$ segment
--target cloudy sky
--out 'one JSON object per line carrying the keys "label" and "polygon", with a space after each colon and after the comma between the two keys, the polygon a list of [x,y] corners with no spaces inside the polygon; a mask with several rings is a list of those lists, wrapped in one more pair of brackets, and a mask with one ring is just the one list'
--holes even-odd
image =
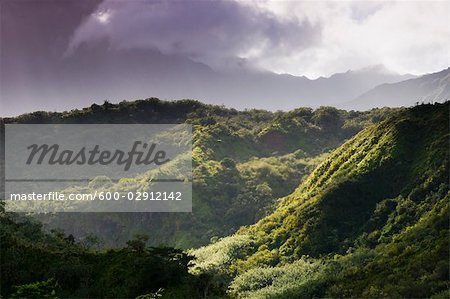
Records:
{"label": "cloudy sky", "polygon": [[113,49],[136,48],[157,48],[165,53],[185,55],[215,67],[224,67],[233,62],[247,61],[250,65],[279,73],[286,73],[311,77],[327,76],[337,72],[360,68],[370,65],[381,64],[396,72],[421,74],[448,68],[450,48],[449,1],[435,2],[355,2],[337,1],[331,2],[303,1],[114,1],[106,0],[85,20],[74,31],[66,55],[70,55],[83,43],[93,43],[103,39],[109,40]]}
{"label": "cloudy sky", "polygon": [[[438,71],[449,67],[450,39],[450,26],[449,22],[450,2],[410,1],[395,2],[305,1],[211,1],[75,0],[0,0],[0,101],[0,109],[14,113],[24,110],[8,108],[15,104],[28,110],[49,108],[64,109],[71,105],[55,104],[39,105],[48,99],[65,98],[55,91],[58,86],[70,91],[70,82],[81,82],[85,76],[80,69],[87,69],[100,61],[104,56],[136,50],[157,52],[182,62],[190,61],[208,67],[217,72],[263,71],[307,77],[312,79],[373,65],[383,65],[391,71],[402,74],[410,73],[418,75]],[[84,97],[98,95],[86,87]],[[111,58],[103,64],[109,64],[115,59]],[[116,66],[114,72],[120,71],[121,66]],[[71,100],[68,91],[67,101]]]}

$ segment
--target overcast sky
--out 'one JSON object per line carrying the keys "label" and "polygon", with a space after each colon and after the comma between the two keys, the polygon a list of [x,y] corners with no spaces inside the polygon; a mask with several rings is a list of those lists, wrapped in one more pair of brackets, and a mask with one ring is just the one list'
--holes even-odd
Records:
{"label": "overcast sky", "polygon": [[70,55],[81,43],[92,43],[107,39],[113,49],[136,48],[156,48],[165,53],[184,55],[214,67],[229,67],[236,63],[245,62],[251,66],[276,72],[307,76],[312,78],[364,67],[369,65],[382,64],[395,72],[419,74],[441,70],[449,66],[450,41],[450,1],[430,2],[405,1],[401,2],[295,1],[115,1],[105,0],[74,32],[65,55]]}
{"label": "overcast sky", "polygon": [[[212,85],[207,82],[213,74],[216,81],[221,82],[220,74],[249,71],[264,71],[316,78],[375,65],[383,65],[391,71],[402,74],[410,73],[417,75],[439,71],[449,67],[450,39],[450,1],[420,2],[276,1],[161,1],[127,0],[0,0],[0,115],[10,115],[37,110],[60,110],[83,106],[93,102],[155,96],[170,99],[193,96],[209,103],[226,103],[226,100],[209,98],[201,91]],[[195,75],[199,84],[195,87],[188,81]],[[252,104],[259,98],[250,98]],[[232,86],[220,86],[228,90]]]}

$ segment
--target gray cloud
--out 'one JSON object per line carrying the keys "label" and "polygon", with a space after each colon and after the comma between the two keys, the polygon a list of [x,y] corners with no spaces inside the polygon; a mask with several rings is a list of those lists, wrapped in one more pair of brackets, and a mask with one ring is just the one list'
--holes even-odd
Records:
{"label": "gray cloud", "polygon": [[238,57],[237,61],[284,55],[288,55],[314,45],[320,40],[321,29],[319,25],[313,26],[308,20],[295,18],[282,18],[267,10],[234,1],[113,1],[105,0],[98,8],[75,32],[71,40],[67,54],[72,54],[79,46],[102,40],[108,40],[112,49],[149,48],[157,49],[165,54],[186,56],[194,60],[207,63],[212,66],[223,66]]}
{"label": "gray cloud", "polygon": [[[190,98],[237,107],[263,107],[273,109],[286,109],[309,103],[318,104],[317,100],[351,98],[379,83],[387,82],[386,74],[375,80],[359,80],[347,89],[340,83],[328,88],[310,86],[307,79],[256,72],[246,72],[250,67],[315,78],[379,63],[395,72],[420,74],[442,70],[449,66],[450,32],[448,21],[449,2],[409,2],[291,1],[191,1],[187,2],[147,1],[58,0],[32,1],[1,0],[0,20],[2,29],[0,48],[0,114],[9,115],[40,109],[50,110],[80,107],[105,100],[133,99],[156,96],[166,99]],[[352,90],[352,94],[339,97],[340,91]],[[239,70],[231,73],[223,71],[224,66]],[[320,96],[311,96],[317,89],[321,92]]]}
{"label": "gray cloud", "polygon": [[287,56],[271,57],[259,57],[258,63],[266,68],[276,72],[283,72],[299,75],[305,75],[311,78],[326,76],[351,69],[357,69],[370,65],[382,64],[394,72],[420,74],[439,71],[448,67],[450,63],[448,54],[450,50],[450,29],[448,16],[450,9],[450,1],[276,1],[262,0],[256,2],[258,6],[274,13],[277,17],[304,19],[308,20],[313,24],[319,24],[321,28],[321,42]]}

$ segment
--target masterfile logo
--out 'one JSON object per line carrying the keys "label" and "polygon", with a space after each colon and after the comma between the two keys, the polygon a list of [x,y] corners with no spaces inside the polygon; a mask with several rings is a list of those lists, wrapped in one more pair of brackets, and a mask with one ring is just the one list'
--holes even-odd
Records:
{"label": "masterfile logo", "polygon": [[192,208],[192,129],[190,125],[182,124],[147,124],[143,125],[131,124],[115,125],[103,124],[87,125],[67,124],[35,125],[7,124],[5,128],[5,193],[6,209],[14,211],[40,212],[189,212]]}
{"label": "masterfile logo", "polygon": [[[58,144],[49,145],[45,144],[39,145],[34,143],[26,148],[30,150],[30,154],[26,162],[27,166],[31,164],[35,161],[36,164],[48,163],[50,165],[71,165],[73,164],[82,165],[86,164],[91,165],[107,165],[113,163],[120,165],[124,165],[124,171],[128,171],[133,163],[139,165],[150,165],[153,163],[156,165],[161,165],[171,160],[166,157],[166,152],[163,150],[155,150],[158,145],[154,143],[150,144],[140,141],[134,141],[131,150],[127,152],[116,149],[114,152],[108,149],[100,150],[100,146],[97,144],[90,150],[83,147],[77,152],[69,149],[61,150]],[[138,150],[141,145],[142,150]]]}

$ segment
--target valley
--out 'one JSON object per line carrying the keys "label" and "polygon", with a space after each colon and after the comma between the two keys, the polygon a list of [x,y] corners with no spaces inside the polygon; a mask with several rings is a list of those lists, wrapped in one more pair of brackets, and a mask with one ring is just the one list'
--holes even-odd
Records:
{"label": "valley", "polygon": [[[448,294],[448,148],[449,128],[448,103],[396,109],[375,109],[365,112],[346,111],[328,107],[316,109],[300,108],[287,112],[270,112],[262,110],[239,111],[192,101],[167,102],[150,99],[116,104],[93,105],[89,108],[61,113],[36,112],[15,118],[5,118],[4,123],[146,123],[189,123],[193,125],[193,213],[65,213],[30,216],[1,212],[2,295],[20,292],[15,286],[22,285],[22,292],[51,290],[63,296],[79,297],[108,296],[132,297],[161,293],[164,298],[195,297],[283,298],[340,297],[444,297]],[[157,268],[162,278],[150,284],[147,279],[156,273]],[[125,279],[137,287],[128,288],[116,279]],[[166,260],[175,261],[169,268]],[[149,262],[147,271],[141,266]],[[44,253],[46,260],[38,259]]]}

